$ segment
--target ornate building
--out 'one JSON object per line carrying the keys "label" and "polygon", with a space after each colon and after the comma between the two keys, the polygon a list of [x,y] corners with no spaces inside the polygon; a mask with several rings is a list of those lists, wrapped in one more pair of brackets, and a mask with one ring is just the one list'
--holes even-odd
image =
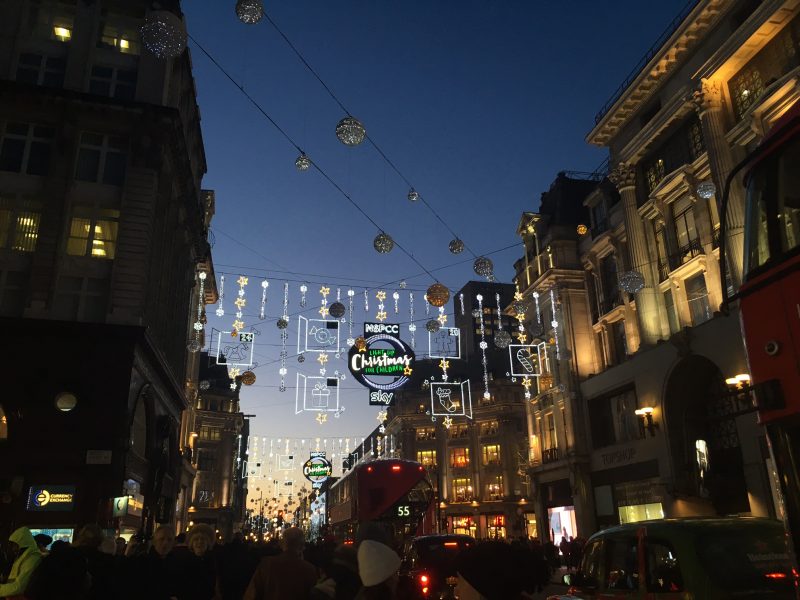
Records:
{"label": "ornate building", "polygon": [[[4,426],[0,446],[0,522],[11,528],[21,524],[72,529],[91,521],[129,533],[175,519],[177,497],[191,485],[192,470],[182,450],[181,417],[196,389],[194,358],[187,353],[199,307],[217,299],[207,230],[213,211],[213,195],[200,190],[206,166],[189,54],[162,61],[144,53],[138,33],[151,2],[9,0],[0,5],[0,324],[6,338],[2,361],[7,387],[0,404]],[[206,273],[202,298],[199,274]]]}
{"label": "ornate building", "polygon": [[[560,336],[544,331],[545,342],[559,341],[562,360],[551,361],[570,396],[564,400],[563,438],[577,437],[573,461],[590,472],[577,473],[561,491],[574,500],[579,536],[614,523],[654,518],[709,514],[775,515],[774,482],[765,440],[753,414],[734,414],[729,380],[747,371],[736,306],[728,316],[718,313],[724,287],[735,288],[742,278],[744,189],[739,179],[732,181],[728,219],[728,282],[720,277],[718,202],[731,169],[800,97],[800,6],[795,2],[701,0],[689,6],[597,116],[587,141],[609,149],[612,172],[584,196],[585,213],[576,212],[559,232],[550,227],[554,212],[543,204],[539,214],[523,214],[520,230],[531,256],[517,266],[517,282],[527,295],[553,288]],[[530,472],[544,484],[534,445]],[[548,380],[532,401],[539,411]]]}

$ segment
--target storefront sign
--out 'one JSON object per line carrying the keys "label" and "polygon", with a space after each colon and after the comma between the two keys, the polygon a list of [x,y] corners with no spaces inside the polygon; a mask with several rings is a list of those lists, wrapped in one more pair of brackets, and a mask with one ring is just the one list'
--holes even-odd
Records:
{"label": "storefront sign", "polygon": [[332,466],[330,462],[325,456],[325,452],[311,452],[311,456],[303,466],[303,475],[311,482],[313,487],[318,488],[332,475]]}
{"label": "storefront sign", "polygon": [[[415,358],[413,350],[399,338],[399,325],[379,323],[365,323],[366,346],[361,349],[352,347],[349,353],[348,360],[349,369],[356,381],[373,391],[390,392],[406,385],[413,371]],[[386,405],[392,401],[390,397],[386,403],[386,397],[371,397],[371,403]]]}
{"label": "storefront sign", "polygon": [[639,481],[619,483],[614,485],[615,494],[618,506],[633,506],[659,503],[663,501],[662,486],[658,479],[648,479]]}
{"label": "storefront sign", "polygon": [[27,506],[27,511],[72,511],[74,504],[75,486],[65,485],[42,485],[40,486],[31,486],[28,491]]}
{"label": "storefront sign", "polygon": [[630,463],[636,460],[636,448],[632,447],[628,447],[617,450],[600,454],[601,463],[603,467],[611,467]]}
{"label": "storefront sign", "polygon": [[141,516],[143,508],[144,497],[138,495],[117,497],[113,501],[113,517],[119,517],[128,515],[133,516]]}

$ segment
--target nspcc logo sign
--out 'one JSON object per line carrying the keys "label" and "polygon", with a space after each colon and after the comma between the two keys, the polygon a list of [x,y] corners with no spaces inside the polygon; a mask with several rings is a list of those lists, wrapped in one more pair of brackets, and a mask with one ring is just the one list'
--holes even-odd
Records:
{"label": "nspcc logo sign", "polygon": [[71,511],[74,505],[75,487],[66,485],[42,485],[38,486],[30,486],[27,499],[27,511]]}

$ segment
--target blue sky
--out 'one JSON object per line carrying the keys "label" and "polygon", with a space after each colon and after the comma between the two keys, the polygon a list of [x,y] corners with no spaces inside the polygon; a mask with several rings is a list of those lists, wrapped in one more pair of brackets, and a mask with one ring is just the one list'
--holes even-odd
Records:
{"label": "blue sky", "polygon": [[[595,114],[684,4],[683,0],[648,2],[637,0],[546,2],[514,0],[294,0],[287,2],[267,1],[267,11],[387,155],[467,245],[479,255],[520,243],[514,233],[521,211],[536,210],[539,197],[560,170],[592,171],[605,157],[605,152],[584,143]],[[194,45],[190,43],[208,165],[203,187],[216,190],[217,213],[212,224],[216,241],[212,254],[218,273],[226,273],[226,316],[219,320],[209,309],[209,326],[230,330],[238,273],[250,275],[244,321],[260,330],[256,351],[258,384],[242,391],[244,411],[257,414],[250,428],[258,436],[363,436],[376,425],[376,409],[367,406],[367,393],[348,377],[341,395],[347,412],[320,427],[310,414],[293,415],[295,372],[313,375],[317,364],[296,362],[296,317],[289,330],[288,391],[277,391],[280,341],[275,322],[281,311],[283,281],[290,279],[290,314],[298,311],[300,281],[309,281],[308,303],[319,305],[319,283],[358,291],[386,282],[406,280],[410,289],[426,289],[432,279],[397,249],[384,256],[371,249],[377,230],[315,171],[300,173],[293,167],[297,152]],[[421,203],[409,203],[407,186],[366,143],[351,149],[338,142],[333,129],[344,114],[267,21],[251,27],[237,21],[233,0],[222,2],[184,2],[189,31],[344,190],[428,270],[448,266],[435,275],[454,291],[474,277],[467,252],[456,258],[447,251],[451,236]],[[512,249],[492,255],[499,281],[510,281],[520,250]],[[261,288],[257,275],[270,279],[266,323],[257,319]],[[330,367],[346,371],[344,359]],[[405,296],[400,316],[408,320]],[[417,293],[417,314],[424,309]]]}

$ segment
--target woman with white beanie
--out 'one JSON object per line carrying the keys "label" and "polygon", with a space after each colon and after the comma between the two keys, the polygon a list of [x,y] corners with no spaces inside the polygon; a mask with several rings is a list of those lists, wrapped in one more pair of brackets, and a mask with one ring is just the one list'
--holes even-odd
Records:
{"label": "woman with white beanie", "polygon": [[392,600],[396,598],[396,592],[398,581],[398,571],[401,565],[401,560],[396,552],[383,543],[367,539],[360,543],[357,554],[359,574],[363,587],[356,600]]}

